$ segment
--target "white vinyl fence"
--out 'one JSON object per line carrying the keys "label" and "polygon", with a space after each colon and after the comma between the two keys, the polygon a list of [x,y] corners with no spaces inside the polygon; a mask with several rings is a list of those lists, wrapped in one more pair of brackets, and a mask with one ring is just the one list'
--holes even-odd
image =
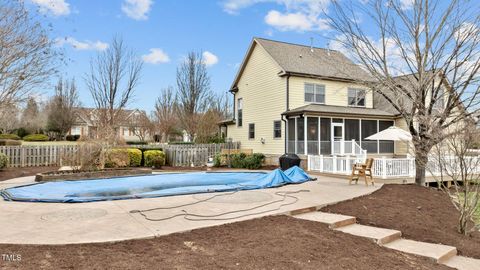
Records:
{"label": "white vinyl fence", "polygon": [[[322,156],[308,155],[308,170],[328,173],[350,175],[352,172],[352,166],[356,163],[365,163],[365,159],[362,157],[336,156]],[[372,168],[373,175],[384,179],[402,177],[415,177],[415,158],[376,158]],[[457,157],[444,156],[439,160],[431,156],[426,166],[426,172],[427,176],[438,176],[443,172],[444,175],[449,175],[460,174],[459,161]],[[463,169],[464,172],[466,170],[470,173],[480,173],[480,156],[471,156],[463,158],[464,166],[469,169]]]}
{"label": "white vinyl fence", "polygon": [[[355,163],[365,163],[365,157],[347,156],[316,156],[308,155],[308,170],[328,173],[348,175],[352,173],[352,168]],[[415,158],[380,158],[378,159],[374,159],[372,170],[374,176],[384,178],[407,177],[413,177],[415,174]]]}
{"label": "white vinyl fence", "polygon": [[[65,156],[78,153],[79,148],[78,145],[47,145],[25,146],[0,146],[0,153],[7,155],[9,162],[8,167],[25,167],[48,166],[63,166]],[[130,145],[125,147],[130,148],[148,148],[155,149],[162,148],[166,155],[166,164],[173,166],[198,166],[205,165],[210,157],[213,157],[223,149],[240,149],[240,142],[231,142],[233,143],[213,144],[172,145],[166,144],[140,145]]]}

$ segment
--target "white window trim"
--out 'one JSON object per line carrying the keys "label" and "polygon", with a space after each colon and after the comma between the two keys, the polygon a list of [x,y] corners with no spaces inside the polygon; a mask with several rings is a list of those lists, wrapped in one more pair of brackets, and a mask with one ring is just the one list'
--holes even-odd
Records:
{"label": "white window trim", "polygon": [[[314,83],[304,82],[304,92],[303,90],[304,98],[304,103],[307,104],[318,104],[325,105],[326,103],[326,85],[322,84],[318,84]],[[305,86],[308,84],[312,85],[314,86],[313,91],[313,96],[315,101],[306,101],[305,98]],[[324,102],[317,102],[316,99],[316,93],[315,95],[316,87],[318,86],[322,86],[323,88],[323,90]]]}
{"label": "white window trim", "polygon": [[[367,91],[366,89],[358,88],[354,88],[350,87],[347,89],[347,106],[349,107],[353,107],[366,108],[367,106]],[[349,102],[349,93],[348,93],[350,90],[354,90],[355,92],[355,99],[358,99],[358,94],[356,94],[360,91],[364,91],[365,93],[364,101],[364,105],[360,105],[354,104],[356,105],[350,105]]]}

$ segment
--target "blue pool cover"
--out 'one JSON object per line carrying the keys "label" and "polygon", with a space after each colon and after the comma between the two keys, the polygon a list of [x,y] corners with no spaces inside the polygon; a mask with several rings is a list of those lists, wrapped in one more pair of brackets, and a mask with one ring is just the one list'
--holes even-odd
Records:
{"label": "blue pool cover", "polygon": [[11,188],[0,191],[0,195],[6,200],[13,201],[40,202],[53,202],[70,203],[125,199],[157,197],[208,192],[260,189],[280,186],[293,183],[302,183],[313,179],[300,168],[296,166],[284,171],[277,169],[269,173],[255,172],[221,172],[207,173],[203,172],[189,173],[157,174],[151,175],[89,180],[49,182]]}

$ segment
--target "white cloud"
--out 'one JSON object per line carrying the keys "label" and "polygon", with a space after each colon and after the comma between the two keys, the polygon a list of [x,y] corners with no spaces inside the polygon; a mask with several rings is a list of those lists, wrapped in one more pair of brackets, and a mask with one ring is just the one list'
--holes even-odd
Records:
{"label": "white cloud", "polygon": [[158,48],[151,48],[149,51],[151,52],[142,56],[142,60],[147,63],[154,64],[166,63],[170,61],[170,59],[169,57],[162,49]]}
{"label": "white cloud", "polygon": [[265,17],[265,23],[280,31],[300,31],[298,32],[321,30],[328,29],[326,20],[321,18],[322,13],[328,6],[331,0],[224,0],[223,5],[224,11],[231,14],[237,14],[240,10],[250,6],[262,3],[273,3],[283,7],[285,11],[280,11],[276,9],[268,11]]}
{"label": "white cloud", "polygon": [[212,53],[208,51],[204,51],[202,55],[203,56],[203,60],[206,66],[212,66],[218,63],[219,60],[217,56]]}
{"label": "white cloud", "polygon": [[136,20],[144,20],[149,19],[147,15],[151,8],[152,3],[154,2],[151,0],[124,0],[124,1],[121,8],[124,13],[129,17]]}
{"label": "white cloud", "polygon": [[49,13],[53,14],[55,16],[62,16],[70,14],[70,5],[64,0],[31,0],[33,3],[39,6],[39,11],[44,14]]}
{"label": "white cloud", "polygon": [[300,12],[292,13],[282,13],[275,10],[271,10],[265,17],[265,22],[269,25],[281,31],[297,31],[301,32],[315,30],[323,30],[328,28],[326,21],[315,16],[310,16],[306,14]]}
{"label": "white cloud", "polygon": [[63,38],[56,38],[55,42],[57,46],[63,46],[67,44],[71,46],[76,50],[93,50],[102,51],[107,49],[109,45],[106,43],[101,41],[97,41],[93,42],[88,40],[84,41],[79,41],[72,37],[67,37]]}

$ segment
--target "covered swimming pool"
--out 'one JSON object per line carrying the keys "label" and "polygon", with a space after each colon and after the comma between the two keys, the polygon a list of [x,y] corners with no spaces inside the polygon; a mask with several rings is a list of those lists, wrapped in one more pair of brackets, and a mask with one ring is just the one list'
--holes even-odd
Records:
{"label": "covered swimming pool", "polygon": [[288,184],[302,183],[313,179],[299,167],[295,166],[285,171],[277,169],[269,173],[263,172],[205,172],[183,173],[173,173],[126,177],[90,180],[64,181],[41,183],[10,188],[0,191],[0,195],[7,201],[42,202],[65,203],[74,203],[141,198],[147,198],[198,193],[261,189],[282,186]]}

